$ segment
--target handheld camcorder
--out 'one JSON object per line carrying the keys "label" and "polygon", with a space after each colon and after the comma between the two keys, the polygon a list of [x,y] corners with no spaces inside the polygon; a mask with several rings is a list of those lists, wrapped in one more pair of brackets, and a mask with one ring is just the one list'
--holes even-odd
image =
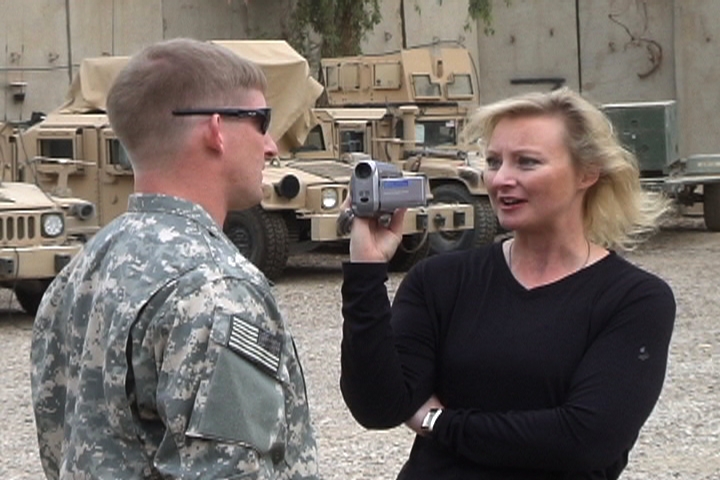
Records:
{"label": "handheld camcorder", "polygon": [[379,217],[385,214],[392,214],[395,209],[422,206],[427,206],[426,178],[422,176],[412,176],[404,177],[401,171],[394,165],[389,163],[370,160],[362,160],[355,165],[351,178],[350,187],[352,210],[357,217]]}

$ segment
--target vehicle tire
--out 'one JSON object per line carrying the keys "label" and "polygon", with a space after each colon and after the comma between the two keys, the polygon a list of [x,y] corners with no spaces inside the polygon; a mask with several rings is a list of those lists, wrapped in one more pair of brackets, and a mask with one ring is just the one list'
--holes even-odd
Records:
{"label": "vehicle tire", "polygon": [[405,235],[400,245],[391,259],[388,264],[388,270],[392,272],[406,272],[415,264],[419,261],[428,256],[430,248],[430,243],[428,238],[423,234],[416,234],[414,235]]}
{"label": "vehicle tire", "polygon": [[289,236],[287,226],[281,213],[267,212],[258,205],[248,210],[232,212],[228,214],[223,230],[230,240],[247,259],[261,270],[269,280],[275,280],[280,277],[286,265],[289,254]]}
{"label": "vehicle tire", "polygon": [[430,247],[430,254],[435,254],[468,249],[474,247],[492,243],[497,233],[497,221],[488,199],[484,197],[475,197],[461,184],[443,184],[433,188],[433,203],[460,203],[473,205],[474,213],[474,229],[451,232],[439,232],[431,234],[429,239]]}
{"label": "vehicle tire", "polygon": [[34,316],[37,314],[38,308],[42,298],[52,280],[44,279],[42,280],[25,280],[16,285],[14,289],[15,295],[18,302],[24,311],[28,314]]}
{"label": "vehicle tire", "polygon": [[704,198],[703,209],[704,220],[708,230],[716,232],[720,231],[720,183],[715,183],[711,184],[703,184],[703,194]]}

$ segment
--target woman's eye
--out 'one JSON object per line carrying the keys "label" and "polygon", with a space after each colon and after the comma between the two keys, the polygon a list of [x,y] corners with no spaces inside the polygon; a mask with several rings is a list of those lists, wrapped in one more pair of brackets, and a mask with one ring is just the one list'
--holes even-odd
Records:
{"label": "woman's eye", "polygon": [[541,162],[540,161],[534,158],[525,156],[522,156],[518,158],[518,165],[525,168],[530,168],[535,166],[539,164]]}
{"label": "woman's eye", "polygon": [[501,161],[499,157],[491,156],[490,156],[486,158],[486,162],[488,169],[493,170],[498,170],[500,167],[502,162]]}

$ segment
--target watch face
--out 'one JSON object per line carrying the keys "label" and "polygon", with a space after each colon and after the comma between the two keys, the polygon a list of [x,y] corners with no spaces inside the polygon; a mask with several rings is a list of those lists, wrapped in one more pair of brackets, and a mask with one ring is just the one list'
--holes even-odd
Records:
{"label": "watch face", "polygon": [[433,428],[434,421],[437,416],[442,410],[438,408],[431,408],[425,416],[421,424],[421,429],[428,431],[432,431],[432,426]]}

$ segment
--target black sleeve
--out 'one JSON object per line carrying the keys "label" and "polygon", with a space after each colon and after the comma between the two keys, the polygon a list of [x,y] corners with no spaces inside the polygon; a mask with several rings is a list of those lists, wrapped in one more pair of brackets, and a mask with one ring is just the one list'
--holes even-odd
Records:
{"label": "black sleeve", "polygon": [[612,313],[610,320],[591,342],[572,379],[568,395],[558,407],[531,411],[486,412],[470,410],[445,410],[434,425],[433,440],[439,442],[465,458],[488,465],[568,471],[597,469],[611,465],[628,452],[636,440],[641,427],[650,414],[659,396],[665,376],[669,344],[674,322],[676,306],[672,292],[665,282],[652,276],[625,291],[619,306]]}
{"label": "black sleeve", "polygon": [[[356,420],[367,428],[392,428],[409,419],[433,392],[434,364],[434,343],[432,330],[426,321],[417,317],[410,335],[399,339],[393,331],[391,324],[391,308],[385,283],[387,279],[387,266],[383,264],[367,264],[345,263],[343,267],[344,275],[342,290],[343,335],[341,347],[341,376],[340,385],[344,400]],[[400,287],[411,292],[420,287],[415,268],[406,275]]]}

